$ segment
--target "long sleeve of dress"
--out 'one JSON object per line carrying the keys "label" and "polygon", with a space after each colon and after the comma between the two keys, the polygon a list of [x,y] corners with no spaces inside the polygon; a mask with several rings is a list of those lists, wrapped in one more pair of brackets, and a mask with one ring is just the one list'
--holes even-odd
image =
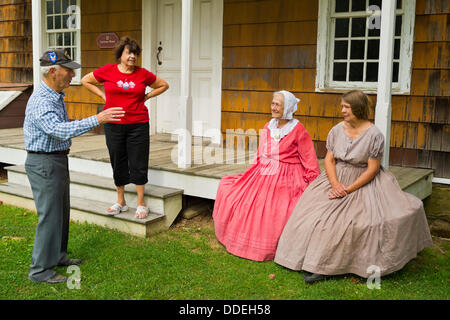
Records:
{"label": "long sleeve of dress", "polygon": [[320,169],[319,165],[312,140],[309,134],[306,129],[302,128],[299,133],[297,144],[299,157],[302,164],[304,168],[304,179],[308,184],[314,180],[320,173]]}

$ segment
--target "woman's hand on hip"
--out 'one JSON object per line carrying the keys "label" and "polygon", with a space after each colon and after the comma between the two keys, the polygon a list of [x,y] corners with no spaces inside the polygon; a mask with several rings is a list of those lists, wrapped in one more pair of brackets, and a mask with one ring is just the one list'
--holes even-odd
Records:
{"label": "woman's hand on hip", "polygon": [[145,97],[145,101],[146,101],[151,98],[155,97],[161,94],[166,91],[169,87],[168,83],[164,80],[161,78],[157,77],[153,84],[149,86],[153,89],[153,90],[146,94]]}

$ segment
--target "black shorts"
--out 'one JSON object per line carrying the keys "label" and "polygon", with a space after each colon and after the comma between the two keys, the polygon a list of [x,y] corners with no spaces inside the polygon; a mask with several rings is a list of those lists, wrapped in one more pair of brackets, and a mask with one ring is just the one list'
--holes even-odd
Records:
{"label": "black shorts", "polygon": [[145,185],[148,181],[148,168],[150,143],[149,128],[149,123],[127,124],[112,124],[108,123],[104,125],[105,134],[107,147],[108,147],[113,174],[114,182],[116,186],[123,186],[132,183],[138,185]]}

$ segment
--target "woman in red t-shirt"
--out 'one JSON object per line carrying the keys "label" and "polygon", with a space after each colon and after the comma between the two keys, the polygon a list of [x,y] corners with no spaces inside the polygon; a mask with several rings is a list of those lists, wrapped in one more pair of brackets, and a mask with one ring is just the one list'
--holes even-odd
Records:
{"label": "woman in red t-shirt", "polygon": [[[137,42],[129,37],[123,37],[115,50],[115,54],[118,64],[108,64],[84,76],[81,83],[90,91],[102,98],[105,102],[104,109],[115,107],[122,107],[126,114],[120,121],[113,123],[108,123],[104,125],[106,141],[108,147],[117,193],[117,202],[106,210],[108,214],[117,214],[128,210],[124,195],[125,184],[135,183],[138,196],[136,214],[136,218],[145,218],[149,212],[144,200],[145,185],[148,181],[148,175],[149,145],[150,141],[149,132],[149,119],[148,110],[144,103],[149,99],[159,95],[169,88],[167,82],[143,68],[136,66],[137,58],[141,51]],[[104,84],[105,93],[97,86],[100,82]],[[154,89],[145,95],[146,87]]]}

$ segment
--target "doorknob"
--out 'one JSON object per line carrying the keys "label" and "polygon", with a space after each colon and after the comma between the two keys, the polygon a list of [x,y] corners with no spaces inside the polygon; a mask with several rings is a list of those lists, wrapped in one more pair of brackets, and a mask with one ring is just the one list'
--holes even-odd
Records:
{"label": "doorknob", "polygon": [[162,65],[162,61],[160,61],[160,57],[159,57],[161,52],[163,49],[161,45],[162,44],[160,41],[158,48],[157,47],[158,52],[157,53],[157,57],[158,65]]}

